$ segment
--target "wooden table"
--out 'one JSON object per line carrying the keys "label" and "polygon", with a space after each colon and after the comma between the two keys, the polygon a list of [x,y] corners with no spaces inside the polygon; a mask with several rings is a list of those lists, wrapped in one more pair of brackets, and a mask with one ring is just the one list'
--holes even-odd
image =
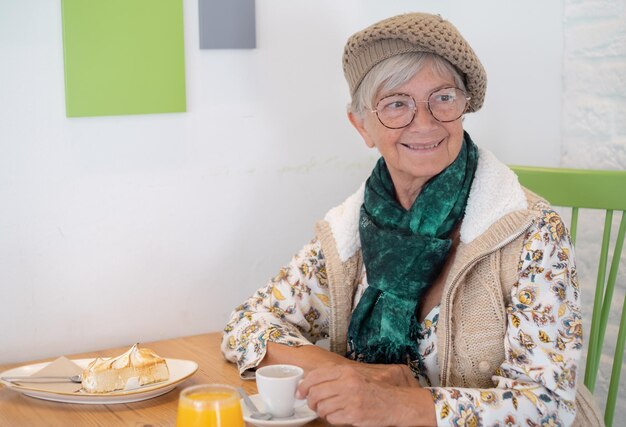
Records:
{"label": "wooden table", "polygon": [[[172,391],[156,398],[132,403],[109,405],[93,405],[71,404],[47,401],[29,397],[0,385],[0,426],[22,427],[57,426],[85,427],[94,426],[112,427],[121,426],[144,427],[175,427],[178,396],[183,387],[206,383],[220,383],[241,386],[250,394],[257,393],[255,381],[241,381],[235,366],[224,360],[219,349],[221,336],[220,332],[199,335],[166,340],[142,344],[164,357],[192,360],[198,362],[199,368],[195,375],[181,383]],[[121,354],[129,348],[130,344],[128,346],[69,356],[71,358],[86,358],[100,356],[112,357]],[[325,422],[318,419],[306,425],[307,427],[326,426]],[[0,372],[18,366],[31,362],[0,366]]]}

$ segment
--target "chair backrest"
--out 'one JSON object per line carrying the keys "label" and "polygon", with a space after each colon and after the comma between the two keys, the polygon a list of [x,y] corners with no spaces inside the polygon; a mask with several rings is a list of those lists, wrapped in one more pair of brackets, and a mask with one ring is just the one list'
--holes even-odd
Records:
{"label": "chair backrest", "polygon": [[[626,171],[585,170],[571,169],[510,166],[516,173],[522,185],[545,198],[554,206],[572,207],[570,230],[573,242],[575,243],[579,208],[600,209],[605,211],[605,219],[595,292],[592,320],[587,353],[587,359],[584,382],[593,394],[596,383],[602,349],[620,261],[626,228]],[[626,297],[622,305],[621,318],[615,351],[605,411],[605,422],[608,427],[612,425],[619,385],[626,332]],[[608,255],[613,217],[615,211],[621,211],[621,220],[612,256]],[[606,277],[607,264],[611,267]]]}

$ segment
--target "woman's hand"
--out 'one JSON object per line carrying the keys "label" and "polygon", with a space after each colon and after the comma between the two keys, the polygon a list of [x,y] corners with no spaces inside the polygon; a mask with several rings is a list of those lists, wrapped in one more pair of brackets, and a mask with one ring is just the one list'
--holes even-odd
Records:
{"label": "woman's hand", "polygon": [[414,376],[411,370],[407,365],[391,364],[370,364],[354,362],[349,365],[354,368],[368,379],[394,386],[407,387],[419,387],[419,382]]}
{"label": "woman's hand", "polygon": [[[309,407],[332,424],[348,424],[361,427],[436,425],[434,402],[429,391],[415,385],[411,387],[392,385],[374,379],[373,369],[366,374],[353,365],[342,365],[337,367],[315,369],[305,376],[298,388],[298,398],[307,398]],[[387,376],[389,372],[385,372],[383,376]]]}
{"label": "woman's hand", "polygon": [[303,368],[307,373],[317,368],[326,367],[351,366],[364,375],[368,379],[398,386],[417,386],[418,382],[414,377],[409,367],[404,365],[369,364],[356,362],[329,351],[313,345],[297,347],[291,347],[271,342],[267,343],[267,350],[266,355],[259,367],[274,364],[294,364]]}

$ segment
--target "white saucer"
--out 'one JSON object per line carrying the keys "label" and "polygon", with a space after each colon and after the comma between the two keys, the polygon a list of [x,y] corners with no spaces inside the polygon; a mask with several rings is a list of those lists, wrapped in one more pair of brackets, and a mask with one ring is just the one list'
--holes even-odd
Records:
{"label": "white saucer", "polygon": [[[262,420],[254,419],[250,417],[251,412],[242,400],[241,403],[243,413],[243,417],[246,422],[258,427],[271,427],[275,426],[288,427],[299,427],[317,418],[319,416],[306,405],[301,406],[296,408],[294,415],[284,418],[277,418],[269,420]],[[259,394],[257,394],[250,396],[250,398],[261,413],[265,411],[265,406]]]}

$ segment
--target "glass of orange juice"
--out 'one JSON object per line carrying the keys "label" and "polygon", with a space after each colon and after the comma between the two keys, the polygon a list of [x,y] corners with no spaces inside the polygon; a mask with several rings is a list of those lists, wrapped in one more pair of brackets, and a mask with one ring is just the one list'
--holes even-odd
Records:
{"label": "glass of orange juice", "polygon": [[213,384],[191,386],[184,389],[180,394],[176,427],[244,427],[244,424],[239,395],[236,389],[227,385]]}

